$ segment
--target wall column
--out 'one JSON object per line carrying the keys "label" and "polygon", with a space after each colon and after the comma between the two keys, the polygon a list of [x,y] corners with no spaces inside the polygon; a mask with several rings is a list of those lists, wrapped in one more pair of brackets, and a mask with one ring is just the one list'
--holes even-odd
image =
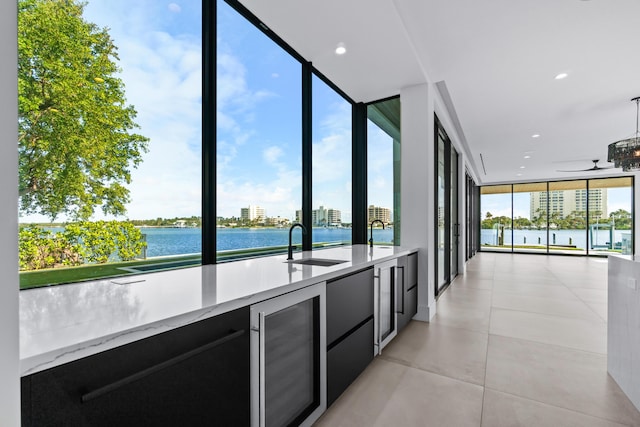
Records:
{"label": "wall column", "polygon": [[401,242],[402,246],[419,248],[418,278],[418,312],[414,319],[428,322],[435,314],[436,307],[434,285],[435,253],[435,190],[434,129],[434,104],[435,86],[428,84],[422,84],[401,89],[400,97],[401,101],[401,185],[402,189],[401,206]]}

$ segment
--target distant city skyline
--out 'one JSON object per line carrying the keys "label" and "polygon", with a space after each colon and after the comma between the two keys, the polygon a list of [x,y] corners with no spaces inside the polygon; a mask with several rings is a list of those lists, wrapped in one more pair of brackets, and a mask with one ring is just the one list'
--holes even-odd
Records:
{"label": "distant city skyline", "polygon": [[[519,217],[531,220],[530,192],[524,192],[520,193],[515,192],[512,199],[512,193],[506,193],[481,195],[481,219],[485,218],[488,211],[495,217],[500,216],[505,216],[510,217],[512,214],[512,202],[513,204],[513,218]],[[617,188],[607,188],[607,210],[609,213],[621,209],[631,212],[632,191],[631,187],[621,187]]]}

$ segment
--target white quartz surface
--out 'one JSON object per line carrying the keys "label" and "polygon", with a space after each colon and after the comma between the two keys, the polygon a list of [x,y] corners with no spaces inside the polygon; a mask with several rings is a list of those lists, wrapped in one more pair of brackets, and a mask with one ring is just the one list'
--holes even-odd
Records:
{"label": "white quartz surface", "polygon": [[345,260],[346,262],[328,267],[286,263],[286,255],[256,258],[213,265],[27,290],[20,291],[20,340],[21,374],[27,375],[143,338],[283,294],[290,291],[356,271],[376,263],[414,252],[408,248],[355,245],[298,253],[293,258],[315,258]]}
{"label": "white quartz surface", "polygon": [[608,339],[607,358],[607,369],[609,373],[636,407],[640,410],[640,267],[639,260],[618,256],[609,256],[608,269],[608,310],[607,335]]}

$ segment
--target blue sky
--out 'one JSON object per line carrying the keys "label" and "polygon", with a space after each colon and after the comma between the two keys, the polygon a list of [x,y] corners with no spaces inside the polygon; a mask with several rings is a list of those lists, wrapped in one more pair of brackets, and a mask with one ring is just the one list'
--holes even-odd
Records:
{"label": "blue sky", "polygon": [[[127,218],[133,219],[201,215],[201,1],[160,2],[156,0],[89,0],[85,9],[85,18],[101,27],[107,27],[118,49],[127,102],[134,105],[138,113],[139,133],[150,138],[149,149],[140,166],[132,171],[131,202],[127,206]],[[222,1],[218,1],[218,53],[217,170],[218,216],[239,216],[241,208],[251,204],[265,207],[267,216],[292,218],[301,205],[301,65]],[[351,222],[351,110],[349,104],[319,79],[313,78],[313,207],[323,206],[342,210],[342,221]],[[392,155],[375,163],[370,170],[372,203],[392,208]],[[380,132],[370,136],[372,145],[386,143],[391,151],[391,142]],[[47,221],[42,216],[32,215],[20,221]],[[104,218],[99,210],[94,219]]]}

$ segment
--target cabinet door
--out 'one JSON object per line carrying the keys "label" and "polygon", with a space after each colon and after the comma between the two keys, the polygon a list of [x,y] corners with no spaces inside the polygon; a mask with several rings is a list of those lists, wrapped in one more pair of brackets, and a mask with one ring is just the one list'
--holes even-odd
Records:
{"label": "cabinet door", "polygon": [[373,316],[374,310],[373,270],[371,268],[327,283],[327,342],[330,347],[334,342],[369,318]]}
{"label": "cabinet door", "polygon": [[412,287],[417,286],[418,280],[418,253],[411,253],[407,258],[408,263],[407,268],[407,282],[408,286],[407,289],[411,289]]}
{"label": "cabinet door", "polygon": [[397,259],[396,279],[396,290],[398,333],[407,325],[411,318],[408,308],[407,289],[409,287],[408,276],[408,256],[404,256]]}
{"label": "cabinet door", "polygon": [[43,426],[83,426],[250,425],[249,376],[249,337],[248,330],[249,312],[246,308],[209,319],[35,374],[23,381],[30,384],[22,389],[30,389],[30,395],[24,397],[30,402],[23,411],[24,425]]}
{"label": "cabinet door", "polygon": [[410,321],[417,312],[417,253],[413,253],[408,256],[398,258],[398,270],[397,277],[398,281],[397,288],[398,312],[398,331],[402,330]]}
{"label": "cabinet door", "polygon": [[373,319],[371,319],[349,335],[328,351],[327,356],[327,405],[332,404],[342,393],[358,376],[368,365],[373,359],[372,351],[374,330],[373,325]]}
{"label": "cabinet door", "polygon": [[409,320],[415,316],[417,312],[418,288],[418,253],[413,253],[408,256],[407,275],[408,284],[406,297],[409,302],[407,307],[408,311]]}

